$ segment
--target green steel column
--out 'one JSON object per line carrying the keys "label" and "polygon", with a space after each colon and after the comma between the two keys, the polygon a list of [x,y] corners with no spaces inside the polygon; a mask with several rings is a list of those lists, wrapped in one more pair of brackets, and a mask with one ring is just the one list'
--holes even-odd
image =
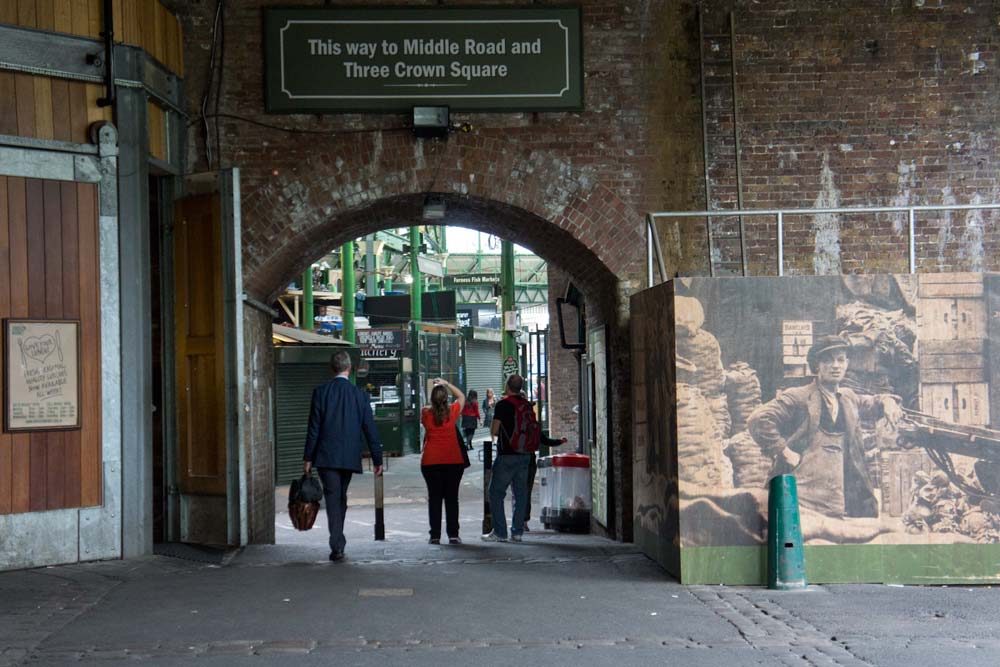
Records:
{"label": "green steel column", "polygon": [[377,296],[378,292],[377,283],[377,273],[378,269],[376,255],[374,251],[375,243],[375,238],[374,234],[368,234],[366,241],[365,282],[365,291],[367,296]]}
{"label": "green steel column", "polygon": [[411,319],[418,321],[422,319],[422,284],[418,260],[421,242],[421,235],[419,227],[414,226],[409,228],[410,262],[410,271],[412,282],[410,286],[411,304]]}
{"label": "green steel column", "polygon": [[[518,351],[516,338],[511,331],[507,331],[507,315],[515,310],[515,297],[514,244],[504,239],[501,244],[501,283],[502,295],[501,299],[504,330],[502,336],[502,354],[504,361],[504,382],[511,375],[517,372]],[[513,366],[508,360],[513,359]]]}
{"label": "green steel column", "polygon": [[302,295],[303,299],[303,308],[300,322],[299,324],[301,329],[309,331],[313,330],[315,325],[314,312],[312,270],[311,264],[304,272],[302,281],[303,283]]}
{"label": "green steel column", "polygon": [[341,294],[343,329],[343,340],[355,343],[355,295],[354,246],[353,240],[342,245],[341,254],[342,290]]}

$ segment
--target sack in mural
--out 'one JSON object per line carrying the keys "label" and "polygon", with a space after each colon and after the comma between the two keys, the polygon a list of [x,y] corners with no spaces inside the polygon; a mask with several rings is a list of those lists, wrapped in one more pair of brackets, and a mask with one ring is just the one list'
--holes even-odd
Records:
{"label": "sack in mural", "polygon": [[725,453],[732,462],[734,483],[736,487],[765,488],[773,462],[764,453],[758,444],[747,431],[742,431],[731,438],[726,442]]}
{"label": "sack in mural", "polygon": [[714,335],[704,330],[697,330],[689,335],[676,337],[676,354],[688,361],[697,368],[692,375],[692,384],[698,388],[707,397],[712,398],[722,394],[725,386],[725,374],[721,359],[721,350],[718,342]]}
{"label": "sack in mural", "polygon": [[732,483],[732,469],[729,462],[722,453],[723,435],[707,400],[698,388],[678,383],[676,401],[677,409],[678,463],[680,479],[699,485],[720,488],[730,488]]}
{"label": "sack in mural", "polygon": [[725,391],[732,422],[732,433],[738,433],[746,429],[749,417],[755,409],[761,405],[761,390],[759,380],[756,371],[745,362],[737,362],[730,365],[726,373]]}

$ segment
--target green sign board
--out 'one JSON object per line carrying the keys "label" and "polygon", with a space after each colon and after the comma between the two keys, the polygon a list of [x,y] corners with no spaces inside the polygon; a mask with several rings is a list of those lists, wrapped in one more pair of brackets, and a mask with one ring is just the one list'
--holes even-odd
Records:
{"label": "green sign board", "polygon": [[299,113],[369,111],[384,112],[408,111],[414,106],[447,106],[456,110],[533,111],[582,109],[581,15],[579,7],[481,8],[272,8],[265,10],[266,108],[271,113]]}
{"label": "green sign board", "polygon": [[446,275],[443,279],[443,284],[446,289],[452,289],[456,287],[467,286],[475,286],[492,285],[500,282],[501,278],[500,273],[471,273],[467,274]]}

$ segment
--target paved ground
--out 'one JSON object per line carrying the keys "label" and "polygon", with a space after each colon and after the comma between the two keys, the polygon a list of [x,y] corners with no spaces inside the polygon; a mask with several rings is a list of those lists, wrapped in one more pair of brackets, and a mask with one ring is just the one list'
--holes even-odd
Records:
{"label": "paved ground", "polygon": [[1000,665],[1000,598],[993,588],[853,586],[822,586],[806,592],[782,593],[756,588],[679,586],[631,546],[587,536],[573,536],[535,530],[520,544],[484,544],[477,539],[481,517],[481,475],[470,473],[463,488],[463,546],[428,546],[422,483],[415,458],[392,460],[386,479],[387,542],[372,542],[371,475],[354,479],[347,557],[343,563],[329,563],[322,524],[306,534],[287,529],[287,515],[276,516],[280,544],[233,553],[221,565],[157,556],[134,560],[48,568],[0,574],[0,664],[63,664],[134,660],[167,665],[294,664],[381,665],[677,665]]}

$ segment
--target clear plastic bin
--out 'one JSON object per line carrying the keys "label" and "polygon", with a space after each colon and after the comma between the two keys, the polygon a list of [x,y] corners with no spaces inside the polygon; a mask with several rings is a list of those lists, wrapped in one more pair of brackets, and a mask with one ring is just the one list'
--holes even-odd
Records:
{"label": "clear plastic bin", "polygon": [[560,531],[589,532],[591,507],[591,477],[589,456],[578,454],[561,454],[538,459],[538,474],[540,489],[540,519],[545,528]]}

